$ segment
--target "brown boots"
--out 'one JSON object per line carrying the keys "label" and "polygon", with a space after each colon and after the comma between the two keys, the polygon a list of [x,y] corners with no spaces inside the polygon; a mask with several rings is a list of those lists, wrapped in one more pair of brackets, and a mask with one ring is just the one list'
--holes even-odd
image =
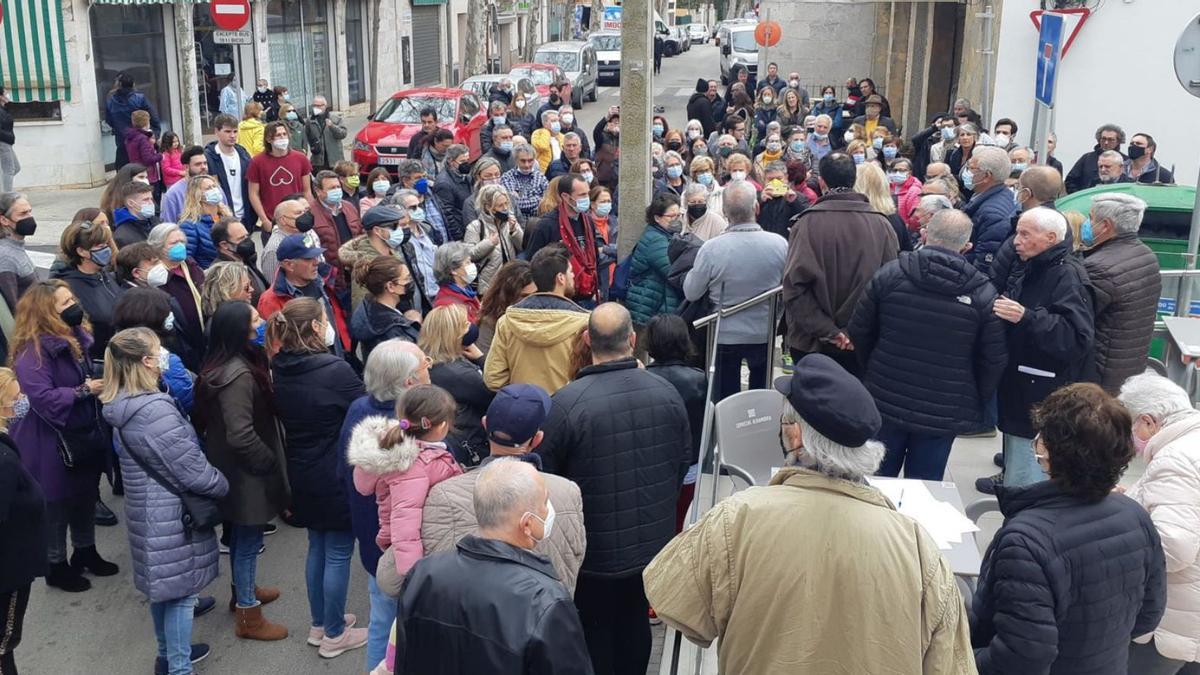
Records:
{"label": "brown boots", "polygon": [[[261,587],[255,586],[255,593],[256,600],[263,605],[269,604],[280,597],[280,592],[277,588],[269,587]],[[230,612],[236,611],[236,590],[231,585],[231,596],[228,604],[228,608]]]}
{"label": "brown boots", "polygon": [[236,607],[236,636],[243,639],[266,641],[275,641],[284,639],[288,637],[288,631],[286,627],[269,621],[263,617],[261,604],[248,608]]}

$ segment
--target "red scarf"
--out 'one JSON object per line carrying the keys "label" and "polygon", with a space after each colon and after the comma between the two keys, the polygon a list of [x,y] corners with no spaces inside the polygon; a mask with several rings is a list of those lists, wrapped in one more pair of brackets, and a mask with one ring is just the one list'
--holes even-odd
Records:
{"label": "red scarf", "polygon": [[560,236],[570,255],[570,262],[574,277],[577,298],[593,298],[597,290],[597,257],[595,243],[595,231],[588,213],[579,213],[583,227],[585,240],[591,244],[582,248],[576,238],[569,216],[568,204],[564,201],[559,204],[558,213]]}

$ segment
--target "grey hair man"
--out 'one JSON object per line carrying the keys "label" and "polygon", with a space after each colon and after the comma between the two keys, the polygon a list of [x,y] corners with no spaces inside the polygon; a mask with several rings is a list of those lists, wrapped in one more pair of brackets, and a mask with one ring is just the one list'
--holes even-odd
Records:
{"label": "grey hair man", "polygon": [[996,390],[1007,359],[1004,323],[989,310],[997,295],[988,277],[971,266],[962,254],[970,249],[971,221],[962,211],[940,210],[926,226],[925,247],[884,265],[872,278],[856,308],[847,330],[864,369],[863,381],[872,394],[884,420],[878,436],[888,449],[878,473],[896,478],[903,467],[905,478],[941,481],[955,436],[978,429],[985,421],[984,407]]}
{"label": "grey hair man", "polygon": [[988,273],[995,253],[1009,236],[1011,228],[1011,218],[1016,209],[1012,193],[1004,185],[1011,172],[1011,163],[1006,152],[1002,149],[994,146],[978,146],[974,151],[962,176],[964,185],[974,193],[970,200],[963,208],[974,224],[972,235],[973,250],[967,254],[968,259],[980,272]]}
{"label": "grey hair man", "polygon": [[[471,501],[479,532],[467,534],[450,549],[434,553],[417,562],[407,576],[399,601],[397,632],[421,636],[419,643],[412,640],[397,645],[396,672],[432,672],[444,668],[446,655],[453,651],[455,664],[460,672],[483,673],[543,672],[585,672],[589,650],[572,596],[558,579],[550,560],[532,551],[541,542],[550,538],[556,529],[556,511],[544,478],[534,465],[511,458],[501,458],[478,470]],[[471,648],[463,649],[464,636],[470,636]]]}
{"label": "grey hair man", "polygon": [[[765,230],[756,222],[758,195],[753,185],[745,180],[729,181],[723,191],[723,215],[729,224],[723,235],[705,241],[696,256],[695,264],[684,279],[684,292],[687,299],[694,302],[707,295],[715,308],[729,307],[772,289],[781,284],[787,253],[787,241],[779,235]],[[750,369],[750,388],[766,388],[768,374],[766,352],[769,332],[763,329],[769,322],[769,307],[765,303],[746,310],[723,321],[718,337],[717,378],[714,387],[718,401],[741,390],[740,365],[746,361]]]}
{"label": "grey hair man", "polygon": [[[828,663],[838,662],[846,672],[961,672],[972,659],[968,621],[949,565],[931,538],[896,511],[889,499],[863,480],[873,474],[886,449],[874,439],[882,420],[868,389],[829,357],[813,353],[796,363],[795,375],[776,382],[798,414],[798,433],[790,433],[789,444],[797,444],[800,467],[786,467],[774,475],[767,486],[739,492],[715,505],[700,522],[676,537],[654,560],[643,575],[647,593],[659,617],[702,646],[719,638],[718,672],[767,673],[786,662],[792,672],[828,672]],[[832,602],[842,614],[867,622],[878,639],[853,643],[829,639],[829,631],[813,630],[784,635],[775,629],[796,611],[813,615]],[[819,584],[777,583],[784,578],[821,579]],[[903,624],[909,627],[906,635],[883,628]],[[733,611],[739,607],[756,607],[754,612]]]}
{"label": "grey hair man", "polygon": [[[1099,160],[1102,154],[1108,151],[1114,151],[1120,154],[1120,148],[1126,141],[1125,133],[1120,127],[1114,124],[1104,124],[1097,129],[1095,134],[1096,144],[1092,151],[1084,154],[1079,158],[1066,176],[1065,181],[1067,192],[1071,193],[1094,186],[1100,182],[1099,165]],[[1125,156],[1121,155],[1123,162]]]}
{"label": "grey hair man", "polygon": [[1089,219],[1081,233],[1084,265],[1087,271],[1094,297],[1095,331],[1094,353],[1097,382],[1114,395],[1126,379],[1143,371],[1156,319],[1158,299],[1161,293],[1161,278],[1157,255],[1137,237],[1147,204],[1135,196],[1121,193],[1104,193],[1093,197]]}
{"label": "grey hair man", "polygon": [[[927,235],[927,227],[932,217],[940,211],[953,209],[953,205],[947,197],[939,194],[928,194],[921,197],[914,212],[914,216],[921,228],[921,236],[923,244]],[[968,240],[970,233],[968,230]]]}
{"label": "grey hair man", "polygon": [[555,393],[542,444],[537,449],[547,471],[577,482],[582,490],[588,546],[574,596],[587,636],[593,667],[599,672],[642,673],[647,669],[652,640],[647,617],[649,608],[642,588],[641,571],[675,532],[677,496],[688,468],[694,461],[687,410],[674,385],[642,368],[632,354],[635,339],[630,312],[617,303],[603,303],[592,312],[585,337],[593,354],[593,364],[580,370],[573,381]]}
{"label": "grey hair man", "polygon": [[[541,470],[541,457],[532,451],[542,443],[544,434],[541,429],[551,408],[551,398],[542,388],[531,384],[510,384],[497,392],[483,419],[489,442],[489,453],[479,465],[484,468],[505,457],[528,463]],[[549,558],[559,579],[573,595],[586,546],[581,494],[578,485],[565,478],[551,474],[541,474],[557,517],[552,533],[534,547],[534,551]],[[475,532],[478,526],[471,497],[481,471],[471,471],[439,483],[431,489],[424,506],[421,534],[426,554],[452,549],[463,536]]]}
{"label": "grey hair man", "polygon": [[1124,168],[1125,158],[1119,153],[1113,150],[1109,150],[1101,153],[1098,158],[1097,162],[1098,180],[1098,184],[1109,184],[1127,182],[1133,182],[1132,179],[1124,174]]}
{"label": "grey hair man", "polygon": [[[1089,378],[1093,367],[1092,350],[1094,331],[1092,294],[1083,262],[1073,255],[1066,218],[1060,213],[1047,207],[1036,207],[1022,213],[1018,221],[1014,247],[1019,258],[993,306],[993,312],[1007,323],[1009,358],[998,392],[999,429],[1003,434],[1004,486],[1020,487],[1044,480],[1047,476],[1034,457],[1033,442],[1034,432],[1030,413],[1048,394],[1061,386]],[[976,486],[981,492],[994,493],[997,481],[995,476],[977,479]],[[1144,351],[1139,357],[1144,365]]]}

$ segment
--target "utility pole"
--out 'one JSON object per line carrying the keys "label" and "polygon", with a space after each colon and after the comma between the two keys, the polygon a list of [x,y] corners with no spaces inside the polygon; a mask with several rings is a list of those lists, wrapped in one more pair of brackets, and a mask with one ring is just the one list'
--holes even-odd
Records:
{"label": "utility pole", "polygon": [[[199,115],[200,103],[198,98],[197,65],[193,15],[194,5],[184,0],[176,0],[173,7],[178,50],[179,82],[183,123],[181,137],[183,146],[200,144],[202,139],[202,129]],[[235,77],[240,77],[242,73],[235,73]]]}
{"label": "utility pole", "polygon": [[994,50],[993,45],[993,29],[994,15],[993,8],[990,4],[985,6],[984,13],[976,14],[976,18],[982,19],[982,48],[980,52],[984,56],[983,89],[980,113],[985,125],[991,123],[990,114],[991,104]]}
{"label": "utility pole", "polygon": [[644,210],[650,199],[651,177],[650,168],[651,122],[653,87],[653,53],[654,7],[653,0],[625,0],[622,4],[622,44],[620,112],[621,130],[620,137],[619,218],[622,223],[618,240],[618,257],[622,259],[628,256],[642,235],[645,228]]}

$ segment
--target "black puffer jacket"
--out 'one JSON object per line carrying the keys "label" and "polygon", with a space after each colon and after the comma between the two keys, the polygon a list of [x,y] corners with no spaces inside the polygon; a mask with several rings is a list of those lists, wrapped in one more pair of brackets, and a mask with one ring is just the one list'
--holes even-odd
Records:
{"label": "black puffer jacket", "polygon": [[694,119],[701,123],[705,138],[717,129],[719,121],[714,118],[713,102],[707,98],[708,81],[701,78],[697,81],[696,90],[690,97],[686,106],[686,112],[689,120]]}
{"label": "black puffer jacket", "polygon": [[1120,234],[1083,253],[1083,261],[1093,288],[1095,320],[1095,380],[1114,396],[1127,378],[1144,370],[1151,340],[1162,286],[1158,260],[1153,251],[1139,240],[1136,233]]}
{"label": "black puffer jacket", "polygon": [[1154,523],[1141,505],[1115,492],[1092,504],[1068,495],[1050,480],[1019,488],[999,488],[997,494],[1005,521],[986,552],[973,605],[971,633],[979,675],[1050,673],[1054,675],[1126,675],[1130,639],[1153,631],[1163,614],[1166,600],[1165,559]]}
{"label": "black puffer jacket", "polygon": [[588,544],[580,575],[616,578],[638,574],[675,534],[676,502],[682,481],[693,460],[687,410],[672,384],[640,368],[632,357],[582,368],[576,380],[554,393],[551,412],[544,426],[544,442],[535,450],[543,459],[543,469],[577,482],[582,493]]}
{"label": "black puffer jacket", "polygon": [[451,394],[458,406],[452,432],[447,439],[447,444],[457,461],[467,466],[475,466],[490,454],[487,436],[482,425],[482,419],[496,394],[484,384],[481,368],[465,358],[459,358],[447,363],[440,363],[431,367],[429,373],[432,384],[439,386]]}
{"label": "black puffer jacket", "polygon": [[297,523],[302,527],[319,530],[351,530],[348,501],[341,481],[336,479],[341,453],[338,444],[341,427],[351,403],[366,392],[363,384],[347,362],[329,353],[305,354],[281,352],[272,361],[274,392],[279,419],[285,431],[285,451],[288,477],[292,493],[292,509]]}
{"label": "black puffer jacket", "polygon": [[590,675],[592,669],[580,620],[570,594],[559,580],[549,559],[500,541],[467,535],[456,544],[455,550],[435,553],[417,562],[406,577],[400,595],[397,620],[396,673],[485,673]]}
{"label": "black puffer jacket", "polygon": [[463,219],[463,209],[466,202],[471,197],[472,189],[470,179],[467,175],[452,171],[445,171],[439,178],[432,188],[434,196],[438,199],[441,210],[450,239],[454,241],[462,241],[468,221]]}
{"label": "black puffer jacket", "polygon": [[398,310],[377,302],[368,297],[361,302],[352,315],[350,327],[352,338],[360,343],[362,360],[365,364],[372,350],[382,342],[395,337],[415,344],[419,340],[420,324],[411,320]]}
{"label": "black puffer jacket", "polygon": [[691,366],[681,361],[666,361],[661,363],[655,362],[646,367],[646,371],[661,377],[671,384],[681,396],[687,412],[691,435],[691,450],[694,461],[698,459],[706,404],[707,378],[703,370]]}
{"label": "black puffer jacket", "polygon": [[0,432],[0,594],[15,591],[28,585],[37,577],[44,576],[47,570],[46,553],[47,538],[45,497],[39,484],[24,466],[14,441],[5,432]]}
{"label": "black puffer jacket", "polygon": [[60,279],[66,282],[84,310],[91,325],[95,341],[89,351],[89,355],[92,360],[102,362],[108,342],[115,333],[114,318],[115,305],[121,294],[122,290],[111,273],[102,270],[94,274],[83,273],[76,268],[57,264],[51,269],[50,276],[55,279]]}
{"label": "black puffer jacket", "polygon": [[887,263],[872,278],[859,302],[847,329],[858,357],[865,367],[865,383],[885,420],[900,427],[926,434],[962,434],[982,425],[982,405],[994,394],[1007,360],[1004,323],[991,311],[996,294],[987,276],[975,269],[963,256],[945,249],[927,246],[916,252],[901,253],[898,260]]}
{"label": "black puffer jacket", "polygon": [[1030,416],[1031,408],[1061,386],[1083,380],[1091,365],[1094,330],[1092,300],[1087,273],[1081,261],[1071,253],[1069,239],[1055,245],[1030,260],[1016,262],[1004,286],[1004,295],[1026,307],[1021,321],[1014,325],[1006,322],[1009,359],[998,393],[1000,431],[1026,438],[1034,437]]}

